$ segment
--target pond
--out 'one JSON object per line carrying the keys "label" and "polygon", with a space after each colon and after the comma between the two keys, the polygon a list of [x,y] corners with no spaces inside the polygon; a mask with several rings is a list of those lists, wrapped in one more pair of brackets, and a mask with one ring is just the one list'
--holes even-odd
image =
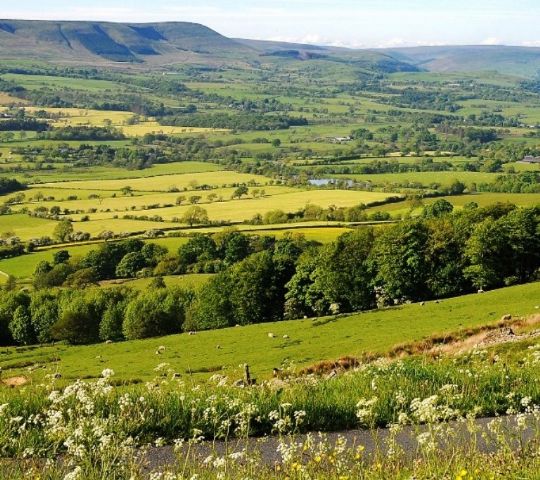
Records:
{"label": "pond", "polygon": [[352,187],[355,183],[351,180],[347,180],[326,178],[324,179],[311,179],[309,180],[309,184],[315,186],[325,186],[338,183],[338,182],[345,183],[348,187]]}

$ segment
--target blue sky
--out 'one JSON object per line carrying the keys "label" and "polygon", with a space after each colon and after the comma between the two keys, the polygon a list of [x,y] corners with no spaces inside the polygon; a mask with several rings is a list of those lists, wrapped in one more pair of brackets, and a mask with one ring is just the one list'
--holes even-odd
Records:
{"label": "blue sky", "polygon": [[338,45],[356,47],[373,47],[454,44],[504,44],[540,46],[540,0],[322,0],[81,0],[22,0],[9,2],[1,0],[0,17],[10,18],[125,21],[129,22],[162,21],[190,21],[202,23],[228,36]]}

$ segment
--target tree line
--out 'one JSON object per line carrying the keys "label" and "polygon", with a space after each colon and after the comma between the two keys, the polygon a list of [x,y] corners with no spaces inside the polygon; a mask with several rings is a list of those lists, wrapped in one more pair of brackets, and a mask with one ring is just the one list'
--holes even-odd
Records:
{"label": "tree line", "polygon": [[[134,240],[105,244],[79,261],[77,288],[54,288],[40,283],[45,276],[71,267],[69,256],[63,250],[56,253],[52,265],[40,264],[35,275],[36,291],[7,291],[0,297],[0,337],[3,344],[25,344],[62,339],[74,343],[143,338],[185,331],[207,329],[364,310],[407,302],[441,298],[537,280],[540,266],[540,207],[520,208],[510,204],[496,204],[482,209],[472,203],[457,213],[446,200],[440,199],[425,207],[421,216],[382,228],[360,228],[344,234],[334,242],[324,245],[308,241],[301,235],[290,234],[280,239],[251,236],[230,229],[212,236],[198,235],[179,248],[177,255],[170,255],[157,245]],[[126,288],[85,288],[84,276],[90,269],[101,278],[113,278],[146,269],[154,265],[153,274],[171,272],[180,273],[213,270],[219,272],[198,290],[166,287],[161,276],[154,277],[148,290],[139,292]]]}

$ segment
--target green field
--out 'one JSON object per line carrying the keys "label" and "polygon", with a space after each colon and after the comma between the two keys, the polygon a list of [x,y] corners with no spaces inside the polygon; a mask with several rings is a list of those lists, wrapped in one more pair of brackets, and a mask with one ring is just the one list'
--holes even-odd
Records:
{"label": "green field", "polygon": [[[33,201],[19,204],[16,208],[44,206],[48,208],[56,205],[73,210],[80,210],[87,211],[94,208],[101,212],[111,211],[116,212],[131,210],[135,209],[140,210],[152,205],[175,205],[177,198],[181,195],[185,197],[183,203],[188,204],[191,196],[195,195],[201,197],[200,203],[208,202],[208,196],[212,195],[211,199],[223,201],[230,199],[235,190],[235,187],[221,188],[214,188],[210,190],[190,190],[186,192],[158,193],[137,191],[132,195],[126,196],[112,190],[89,190],[67,189],[51,187],[33,187],[26,195],[32,199],[36,194],[40,193],[47,197],[53,196],[56,200],[46,201]],[[298,190],[291,187],[277,186],[264,186],[265,196],[270,196],[295,192]],[[70,196],[76,196],[77,200],[66,200]],[[88,197],[91,195],[99,195],[98,199]],[[147,179],[148,184],[153,180]]]}
{"label": "green field", "polygon": [[[433,203],[439,199],[443,199],[449,201],[456,209],[460,209],[465,205],[472,202],[476,203],[481,207],[485,207],[500,202],[504,203],[508,202],[518,206],[527,207],[540,204],[540,194],[524,194],[502,193],[477,193],[457,196],[445,196],[437,198],[427,198],[422,201],[423,205],[428,205]],[[420,206],[412,210],[406,201],[401,203],[389,204],[378,207],[374,207],[372,210],[389,212],[393,215],[410,213],[415,214],[421,214],[423,206]]]}
{"label": "green field", "polygon": [[0,216],[0,233],[5,236],[10,236],[13,234],[20,237],[23,240],[44,236],[51,236],[57,223],[56,221],[32,217],[22,214],[15,214],[13,215],[4,215]]}
{"label": "green field", "polygon": [[[262,214],[277,209],[286,212],[294,212],[303,208],[308,204],[312,204],[327,208],[332,205],[339,207],[351,207],[362,203],[367,204],[377,201],[383,201],[389,197],[397,195],[378,192],[370,192],[346,190],[313,190],[297,191],[261,198],[244,198],[240,200],[234,200],[223,202],[215,202],[203,205],[211,220],[221,220],[235,222],[250,220],[256,214]],[[158,208],[150,210],[145,214],[162,216],[165,221],[170,220],[175,217],[181,217],[189,207],[189,205],[164,208]],[[96,213],[91,218],[103,219],[112,217],[111,213]]]}
{"label": "green field", "polygon": [[[504,314],[523,315],[534,313],[540,297],[540,283],[510,287],[481,294],[474,294],[425,304],[415,304],[335,318],[286,321],[203,332],[192,335],[184,334],[146,340],[78,347],[72,347],[61,344],[27,348],[5,348],[0,351],[0,366],[6,374],[13,375],[24,371],[13,366],[24,362],[45,366],[31,375],[37,381],[49,372],[61,372],[65,380],[98,375],[105,368],[112,368],[119,379],[151,379],[154,375],[153,367],[162,362],[168,362],[172,369],[184,375],[191,370],[196,378],[208,377],[210,371],[236,371],[239,364],[248,363],[257,377],[270,377],[273,368],[281,366],[283,362],[292,362],[298,366],[309,365],[321,360],[333,359],[347,355],[360,355],[368,352],[383,353],[396,344],[418,340],[432,335],[485,324],[499,320]],[[160,345],[165,347],[163,354],[157,357],[155,352]],[[269,333],[273,333],[276,338],[269,338]],[[59,358],[51,364],[51,358]]]}
{"label": "green field", "polygon": [[[216,172],[193,173],[185,173],[173,175],[159,175],[155,177],[135,178],[127,178],[120,180],[112,180],[69,182],[63,182],[61,186],[65,188],[74,189],[82,189],[119,191],[126,186],[130,186],[135,191],[168,191],[173,187],[180,189],[186,189],[195,185],[226,186],[239,183],[246,183],[253,181],[261,185],[266,185],[271,181],[268,178],[256,175],[244,174],[228,171],[214,171]],[[58,188],[61,185],[53,185]]]}
{"label": "green field", "polygon": [[[206,283],[212,278],[213,274],[188,274],[186,275],[164,276],[163,279],[167,287],[177,286],[179,287],[191,289],[198,289]],[[153,278],[140,278],[142,279],[128,280],[122,280],[104,281],[100,282],[100,285],[105,287],[118,286],[126,286],[138,290],[143,290],[147,289]]]}
{"label": "green field", "polygon": [[492,183],[500,174],[495,173],[446,171],[442,172],[416,172],[380,174],[361,174],[339,175],[331,175],[340,178],[350,178],[356,181],[369,182],[375,185],[396,184],[420,184],[425,187],[429,187],[434,184],[446,186],[457,180],[469,185],[473,183]]}

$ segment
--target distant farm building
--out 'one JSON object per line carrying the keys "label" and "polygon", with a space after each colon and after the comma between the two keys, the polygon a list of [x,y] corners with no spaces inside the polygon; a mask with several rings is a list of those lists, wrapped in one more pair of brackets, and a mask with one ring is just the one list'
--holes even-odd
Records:
{"label": "distant farm building", "polygon": [[518,163],[535,164],[540,164],[540,157],[526,156]]}
{"label": "distant farm building", "polygon": [[345,143],[350,141],[353,139],[349,136],[345,137],[330,137],[330,140],[334,143]]}

